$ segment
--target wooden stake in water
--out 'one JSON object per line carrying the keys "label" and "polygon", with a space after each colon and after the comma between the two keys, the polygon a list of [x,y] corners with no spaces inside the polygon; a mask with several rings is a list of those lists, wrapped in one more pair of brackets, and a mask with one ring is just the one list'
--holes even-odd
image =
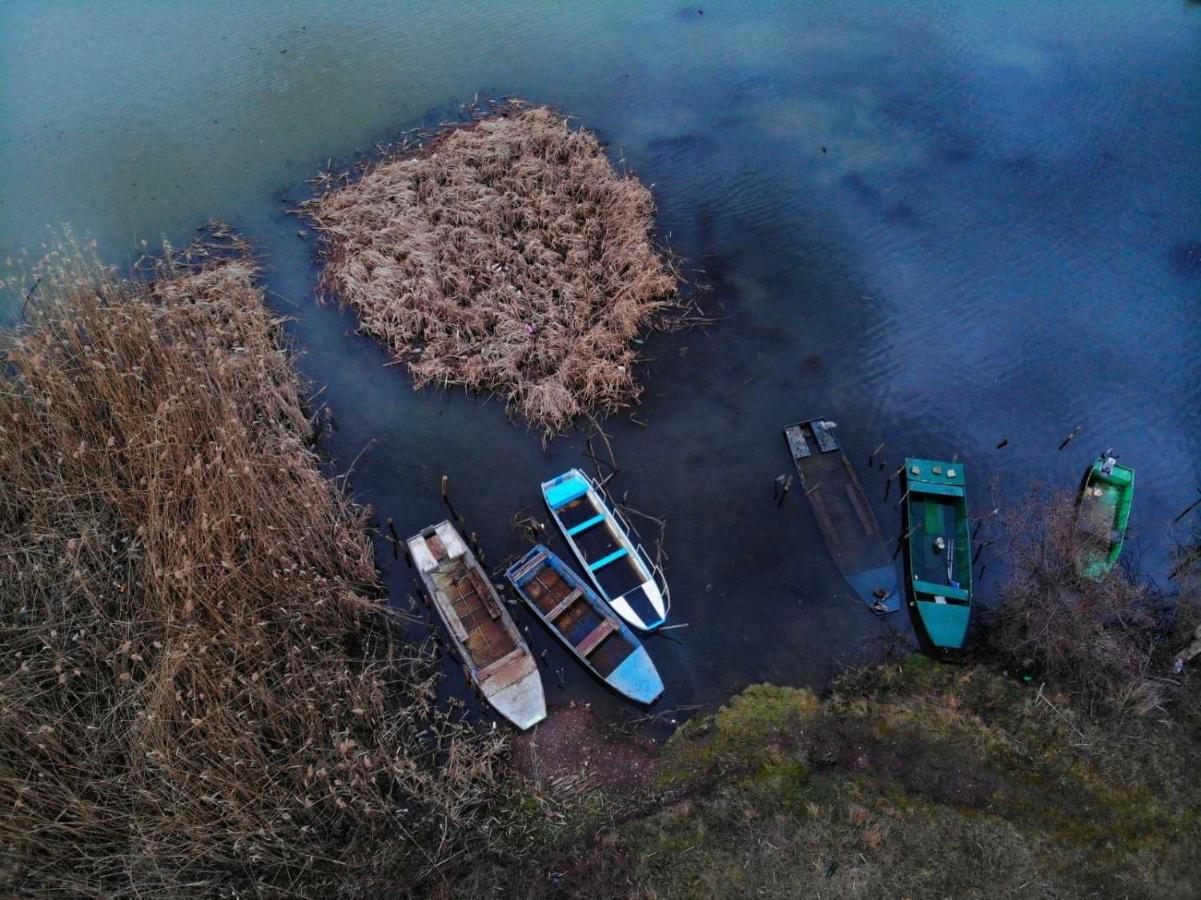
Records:
{"label": "wooden stake in water", "polygon": [[[392,517],[387,517],[387,524],[389,529],[393,552],[394,559],[398,557],[399,553],[399,548],[401,543],[396,529]],[[406,560],[411,567],[411,561],[408,553],[406,549]]]}
{"label": "wooden stake in water", "polygon": [[[1173,520],[1173,524],[1177,523],[1192,511],[1192,510],[1201,505],[1201,497],[1200,497],[1192,503]],[[1198,493],[1201,494],[1201,488],[1198,488]]]}
{"label": "wooden stake in water", "polygon": [[1062,441],[1058,448],[1060,452],[1082,431],[1082,426],[1078,425],[1073,428],[1073,429],[1069,435]]}
{"label": "wooden stake in water", "polygon": [[793,479],[793,475],[779,475],[776,480],[776,503],[777,507],[781,506],[786,498],[791,488]]}

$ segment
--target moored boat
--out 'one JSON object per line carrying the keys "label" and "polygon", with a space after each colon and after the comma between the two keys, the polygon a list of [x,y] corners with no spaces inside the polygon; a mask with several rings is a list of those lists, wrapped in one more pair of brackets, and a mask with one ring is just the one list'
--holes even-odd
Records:
{"label": "moored boat", "polygon": [[518,594],[530,608],[572,653],[582,665],[620,694],[639,703],[650,704],[663,692],[663,684],[651,658],[632,630],[615,616],[588,584],[562,560],[542,545],[537,545],[506,570],[506,576]]}
{"label": "moored boat", "polygon": [[474,555],[449,521],[444,521],[408,539],[407,546],[426,593],[448,630],[469,678],[476,684],[486,700],[503,716],[519,728],[527,729],[546,717],[545,699],[537,663],[512,619]]}
{"label": "moored boat", "polygon": [[1082,539],[1081,571],[1084,576],[1096,580],[1103,580],[1117,562],[1122,551],[1132,505],[1134,489],[1134,468],[1117,464],[1117,457],[1108,450],[1097,458],[1084,473],[1077,500],[1076,527]]}
{"label": "moored boat", "polygon": [[966,480],[963,464],[907,457],[903,471],[903,539],[907,599],[911,613],[934,647],[957,650],[965,640],[971,611],[972,569],[970,524],[966,498]]}
{"label": "moored boat", "polygon": [[870,505],[850,462],[833,432],[835,423],[822,419],[810,419],[787,426],[784,433],[802,488],[816,519],[826,545],[839,570],[858,598],[876,612],[881,614],[894,612],[900,608],[900,592],[896,571],[889,548]]}
{"label": "moored boat", "polygon": [[581,470],[574,468],[542,484],[542,490],[547,507],[576,558],[602,597],[622,619],[640,630],[651,630],[664,623],[669,607],[669,594],[658,569],[649,562],[642,547],[631,539],[629,526],[611,506],[598,486]]}

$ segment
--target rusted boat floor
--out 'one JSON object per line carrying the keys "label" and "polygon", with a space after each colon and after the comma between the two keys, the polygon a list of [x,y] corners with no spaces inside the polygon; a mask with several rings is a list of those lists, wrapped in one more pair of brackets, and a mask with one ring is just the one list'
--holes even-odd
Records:
{"label": "rusted boat floor", "polygon": [[[578,646],[602,621],[602,615],[587,601],[586,596],[582,596],[558,616],[552,624],[574,646]],[[544,565],[537,574],[523,586],[544,615],[552,610],[574,589],[550,565]],[[589,663],[601,677],[605,677],[630,654],[632,647],[618,630],[604,639],[587,657]]]}
{"label": "rusted boat floor", "polygon": [[500,622],[492,617],[478,587],[470,577],[470,570],[460,562],[447,572],[439,574],[439,587],[447,598],[467,633],[466,649],[476,667],[483,668],[513,650],[517,645]]}

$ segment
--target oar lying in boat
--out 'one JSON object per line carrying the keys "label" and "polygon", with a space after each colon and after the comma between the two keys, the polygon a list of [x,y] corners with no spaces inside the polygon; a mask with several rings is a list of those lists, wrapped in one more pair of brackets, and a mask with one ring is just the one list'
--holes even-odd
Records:
{"label": "oar lying in boat", "polygon": [[618,619],[589,586],[562,560],[541,545],[537,545],[506,570],[506,576],[518,594],[529,607],[572,653],[582,665],[623,696],[643,704],[652,703],[663,691],[662,681],[649,655],[632,630]]}

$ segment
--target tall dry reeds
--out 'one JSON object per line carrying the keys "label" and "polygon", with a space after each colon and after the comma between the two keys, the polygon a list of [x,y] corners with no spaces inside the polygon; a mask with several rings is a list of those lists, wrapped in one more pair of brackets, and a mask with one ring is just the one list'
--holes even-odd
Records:
{"label": "tall dry reeds", "polygon": [[417,386],[435,383],[506,396],[508,407],[549,435],[566,429],[579,414],[611,412],[634,403],[642,392],[632,373],[637,358],[632,343],[642,330],[664,323],[663,313],[676,302],[677,275],[652,242],[654,205],[649,191],[634,177],[616,172],[593,133],[571,129],[564,118],[545,108],[506,107],[493,117],[445,131],[421,150],[399,149],[305,205],[304,210],[322,237],[322,288],[356,310],[362,329],[387,344],[409,367]]}
{"label": "tall dry reeds", "polygon": [[0,389],[0,878],[3,892],[101,896],[292,892],[317,896],[401,889],[429,878],[438,868],[501,839],[510,823],[500,806],[503,740],[474,732],[436,709],[430,650],[395,639],[396,621],[371,594],[376,578],[362,514],[318,469],[296,374],[279,344],[279,324],[266,309],[246,247],[228,239],[161,260],[152,280],[116,280],[78,247],[53,255],[28,303],[28,324],[6,339]]}
{"label": "tall dry reeds", "polygon": [[1158,634],[1162,621],[1163,601],[1118,565],[1100,582],[1084,576],[1081,561],[1090,539],[1077,528],[1076,506],[1073,496],[1041,493],[1034,494],[1006,524],[1010,537],[1005,553],[1014,573],[1003,589],[1001,604],[990,618],[986,640],[1003,660],[1020,671],[1033,672],[1080,697],[1097,713],[1146,713],[1159,708],[1164,700],[1164,687],[1154,671],[1158,656]]}

